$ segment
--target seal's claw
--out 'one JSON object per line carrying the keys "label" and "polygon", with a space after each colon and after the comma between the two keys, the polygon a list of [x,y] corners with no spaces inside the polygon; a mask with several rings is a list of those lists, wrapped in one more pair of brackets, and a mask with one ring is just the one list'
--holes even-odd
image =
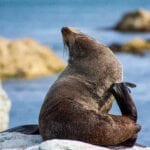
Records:
{"label": "seal's claw", "polygon": [[[126,87],[127,88],[129,93],[131,93],[131,91],[130,88],[135,88],[136,87],[136,84],[133,83],[130,83],[130,82],[122,82]],[[131,87],[129,88],[129,87]]]}
{"label": "seal's claw", "polygon": [[136,86],[136,84],[128,82],[122,82],[126,84],[125,85],[131,88],[135,88]]}
{"label": "seal's claw", "polygon": [[[117,92],[118,91],[119,93],[121,87],[123,87],[128,90],[129,93],[131,93],[130,87],[131,88],[135,88],[136,86],[136,84],[128,82],[122,82],[118,83],[113,83],[110,89],[111,93],[113,89],[115,91]],[[120,88],[118,88],[119,86]]]}

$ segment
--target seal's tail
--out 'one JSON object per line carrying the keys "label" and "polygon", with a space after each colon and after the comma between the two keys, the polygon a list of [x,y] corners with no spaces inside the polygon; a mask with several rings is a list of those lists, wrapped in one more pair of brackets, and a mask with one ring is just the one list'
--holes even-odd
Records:
{"label": "seal's tail", "polygon": [[12,128],[9,129],[1,132],[0,133],[9,132],[18,132],[23,134],[34,135],[32,134],[36,135],[34,134],[39,134],[39,130],[38,125],[33,125],[35,124],[31,125],[25,125],[19,126]]}

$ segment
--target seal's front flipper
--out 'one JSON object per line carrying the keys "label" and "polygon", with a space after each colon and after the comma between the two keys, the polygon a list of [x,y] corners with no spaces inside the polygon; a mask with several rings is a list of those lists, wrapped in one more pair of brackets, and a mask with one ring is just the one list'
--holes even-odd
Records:
{"label": "seal's front flipper", "polygon": [[9,129],[2,132],[0,132],[0,133],[9,132],[19,132],[19,133],[32,135],[33,134],[39,134],[39,130],[38,125],[22,125],[24,126],[20,126]]}
{"label": "seal's front flipper", "polygon": [[129,92],[130,92],[129,88],[127,86],[131,87],[135,87],[135,85],[131,83],[123,82],[121,83],[114,83],[111,88],[112,89],[110,89],[112,93],[116,99],[117,102],[122,113],[122,115],[127,116],[135,122],[137,121],[137,112],[136,107],[131,96]]}

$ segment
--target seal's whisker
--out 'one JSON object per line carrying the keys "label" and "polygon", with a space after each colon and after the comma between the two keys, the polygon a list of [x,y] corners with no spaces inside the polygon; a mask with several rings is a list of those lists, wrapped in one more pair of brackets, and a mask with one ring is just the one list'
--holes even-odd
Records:
{"label": "seal's whisker", "polygon": [[64,44],[63,51],[63,56],[67,56],[68,54],[68,48],[66,44]]}

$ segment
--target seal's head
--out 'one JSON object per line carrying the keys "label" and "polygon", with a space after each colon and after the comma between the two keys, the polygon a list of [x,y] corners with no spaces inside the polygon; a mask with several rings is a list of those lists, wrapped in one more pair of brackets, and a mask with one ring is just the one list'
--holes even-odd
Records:
{"label": "seal's head", "polygon": [[98,53],[103,50],[101,46],[102,46],[102,44],[98,42],[98,41],[87,35],[71,27],[63,27],[61,31],[62,33],[64,44],[65,45],[68,47],[69,51],[69,62],[79,60],[84,60],[84,58],[92,59],[92,58],[96,59],[99,55]]}
{"label": "seal's head", "polygon": [[78,74],[86,76],[91,79],[92,78],[102,81],[100,85],[108,78],[111,84],[112,80],[114,82],[121,78],[122,67],[118,60],[109,48],[104,45],[93,38],[73,28],[69,27],[63,27],[61,31],[62,31],[63,40],[65,45],[67,45],[67,46],[69,50],[69,58],[68,65],[70,70],[72,70]]}

